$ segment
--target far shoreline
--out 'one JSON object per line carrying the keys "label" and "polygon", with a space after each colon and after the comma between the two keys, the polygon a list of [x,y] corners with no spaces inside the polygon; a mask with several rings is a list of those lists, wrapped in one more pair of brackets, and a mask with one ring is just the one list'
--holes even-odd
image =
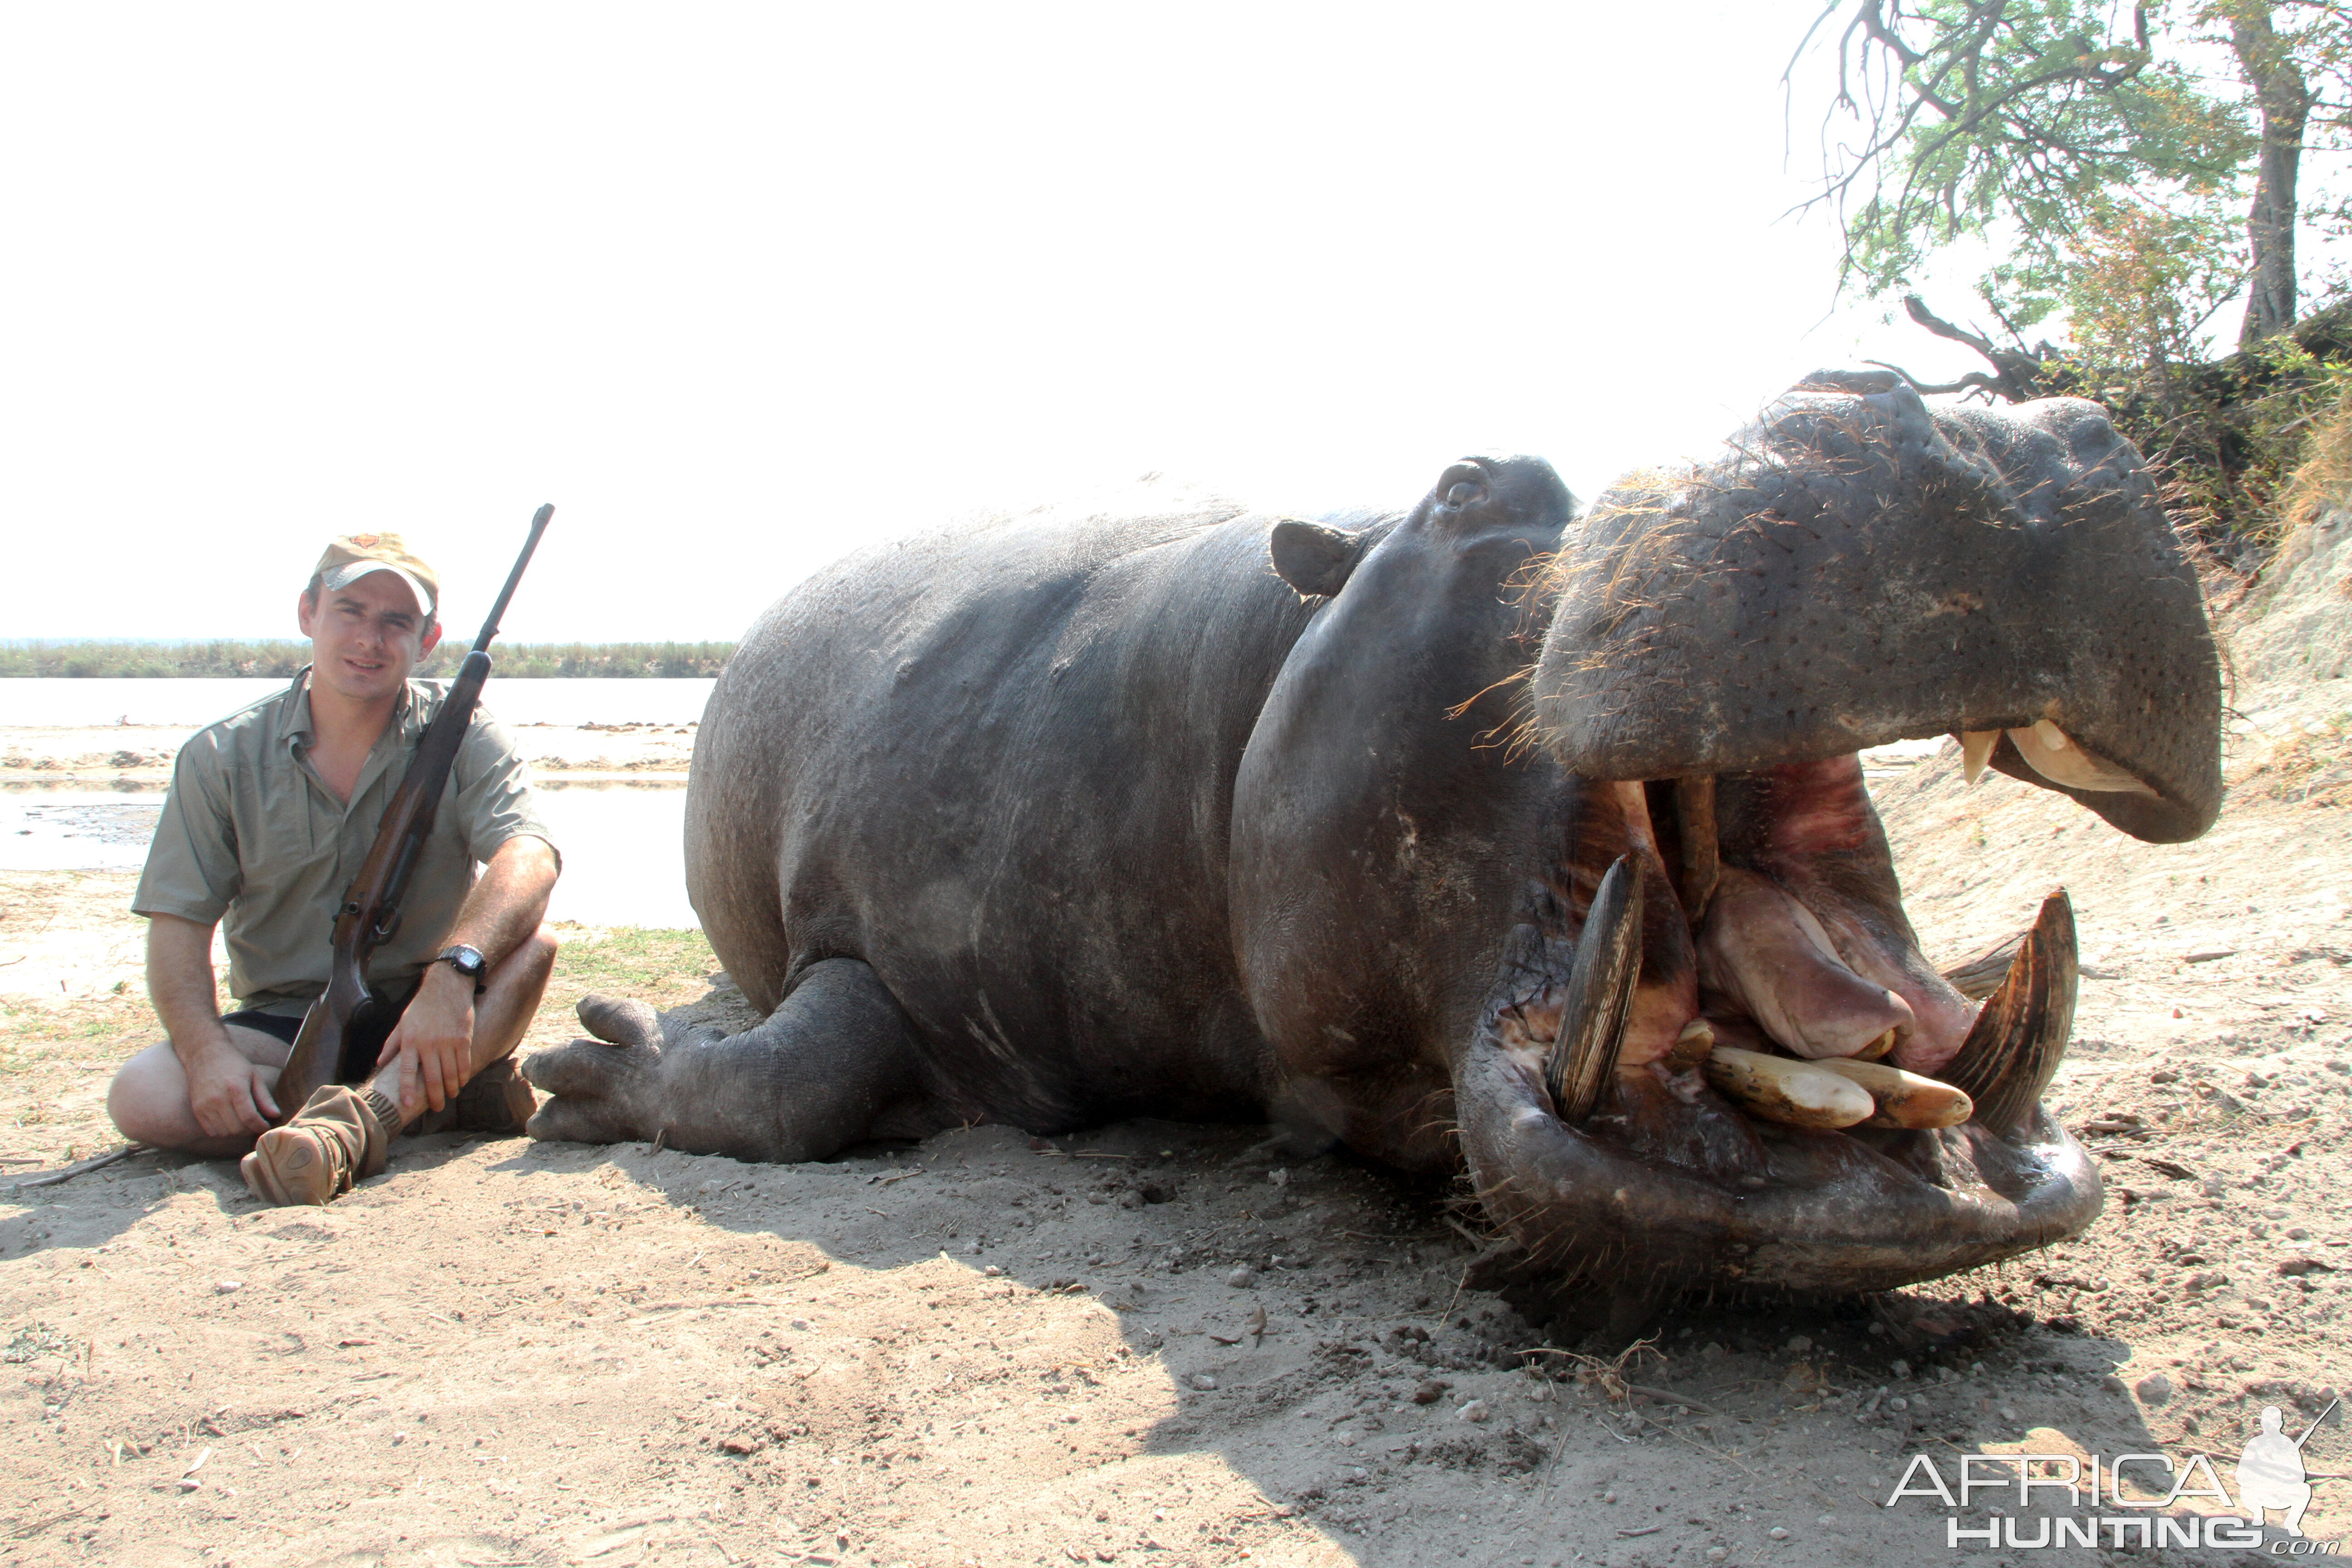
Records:
{"label": "far shoreline", "polygon": [[[9,724],[0,718],[0,790],[37,787],[106,788],[131,793],[168,784],[177,752],[203,725],[89,724],[60,726]],[[683,784],[699,722],[591,723],[509,723],[518,749],[538,781],[552,788],[569,784]]]}

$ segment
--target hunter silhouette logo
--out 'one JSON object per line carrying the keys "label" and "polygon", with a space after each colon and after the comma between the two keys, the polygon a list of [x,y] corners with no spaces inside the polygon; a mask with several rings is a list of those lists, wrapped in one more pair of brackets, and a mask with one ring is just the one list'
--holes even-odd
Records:
{"label": "hunter silhouette logo", "polygon": [[2261,1429],[2245,1446],[2234,1471],[2241,1507],[2248,1511],[2251,1522],[2261,1525],[2268,1510],[2283,1510],[2282,1528],[2294,1534],[2301,1534],[2300,1521],[2312,1498],[2312,1487],[2306,1479],[2302,1447],[2337,1403],[2333,1401],[2305,1430],[2301,1436],[2289,1439],[2283,1431],[2283,1413],[2278,1406],[2265,1406],[2260,1414]]}

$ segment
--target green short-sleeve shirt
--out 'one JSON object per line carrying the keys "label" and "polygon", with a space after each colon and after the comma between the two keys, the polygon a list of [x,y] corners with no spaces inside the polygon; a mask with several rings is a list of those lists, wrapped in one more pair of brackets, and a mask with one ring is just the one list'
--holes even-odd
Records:
{"label": "green short-sleeve shirt", "polygon": [[[198,732],[180,750],[171,787],[131,907],[139,915],[170,914],[206,924],[223,922],[233,993],[245,1008],[299,1015],[327,985],[332,923],[423,734],[446,696],[445,683],[412,680],[394,718],[368,757],[348,805],[337,800],[309,765],[312,722],[306,668],[288,688]],[[415,979],[440,949],[481,864],[516,836],[554,842],[539,814],[527,770],[507,730],[478,705],[436,810],[434,826],[410,879],[401,926],[372,956],[369,980],[389,987]]]}

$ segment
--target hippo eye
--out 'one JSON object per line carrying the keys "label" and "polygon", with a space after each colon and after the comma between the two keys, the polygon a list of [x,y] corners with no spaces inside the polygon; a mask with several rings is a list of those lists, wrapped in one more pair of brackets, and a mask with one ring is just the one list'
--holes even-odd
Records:
{"label": "hippo eye", "polygon": [[1444,507],[1456,510],[1472,505],[1485,499],[1488,492],[1486,473],[1478,464],[1468,460],[1452,464],[1441,477],[1436,488],[1442,495]]}

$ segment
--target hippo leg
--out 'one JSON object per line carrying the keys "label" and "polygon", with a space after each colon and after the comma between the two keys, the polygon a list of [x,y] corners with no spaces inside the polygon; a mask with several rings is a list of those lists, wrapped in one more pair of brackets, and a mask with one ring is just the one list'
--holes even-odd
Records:
{"label": "hippo leg", "polygon": [[530,1120],[527,1131],[533,1138],[589,1142],[662,1139],[667,1146],[692,1153],[722,1153],[751,1162],[790,1163],[821,1159],[872,1135],[916,1135],[937,1129],[925,1115],[924,1067],[916,1037],[898,1002],[865,963],[838,958],[814,965],[765,1022],[730,1037],[702,1028],[665,1047],[652,1010],[641,1003],[590,995],[578,1005],[582,1021],[595,1037],[532,1055],[521,1067],[526,1079],[553,1096]]}

